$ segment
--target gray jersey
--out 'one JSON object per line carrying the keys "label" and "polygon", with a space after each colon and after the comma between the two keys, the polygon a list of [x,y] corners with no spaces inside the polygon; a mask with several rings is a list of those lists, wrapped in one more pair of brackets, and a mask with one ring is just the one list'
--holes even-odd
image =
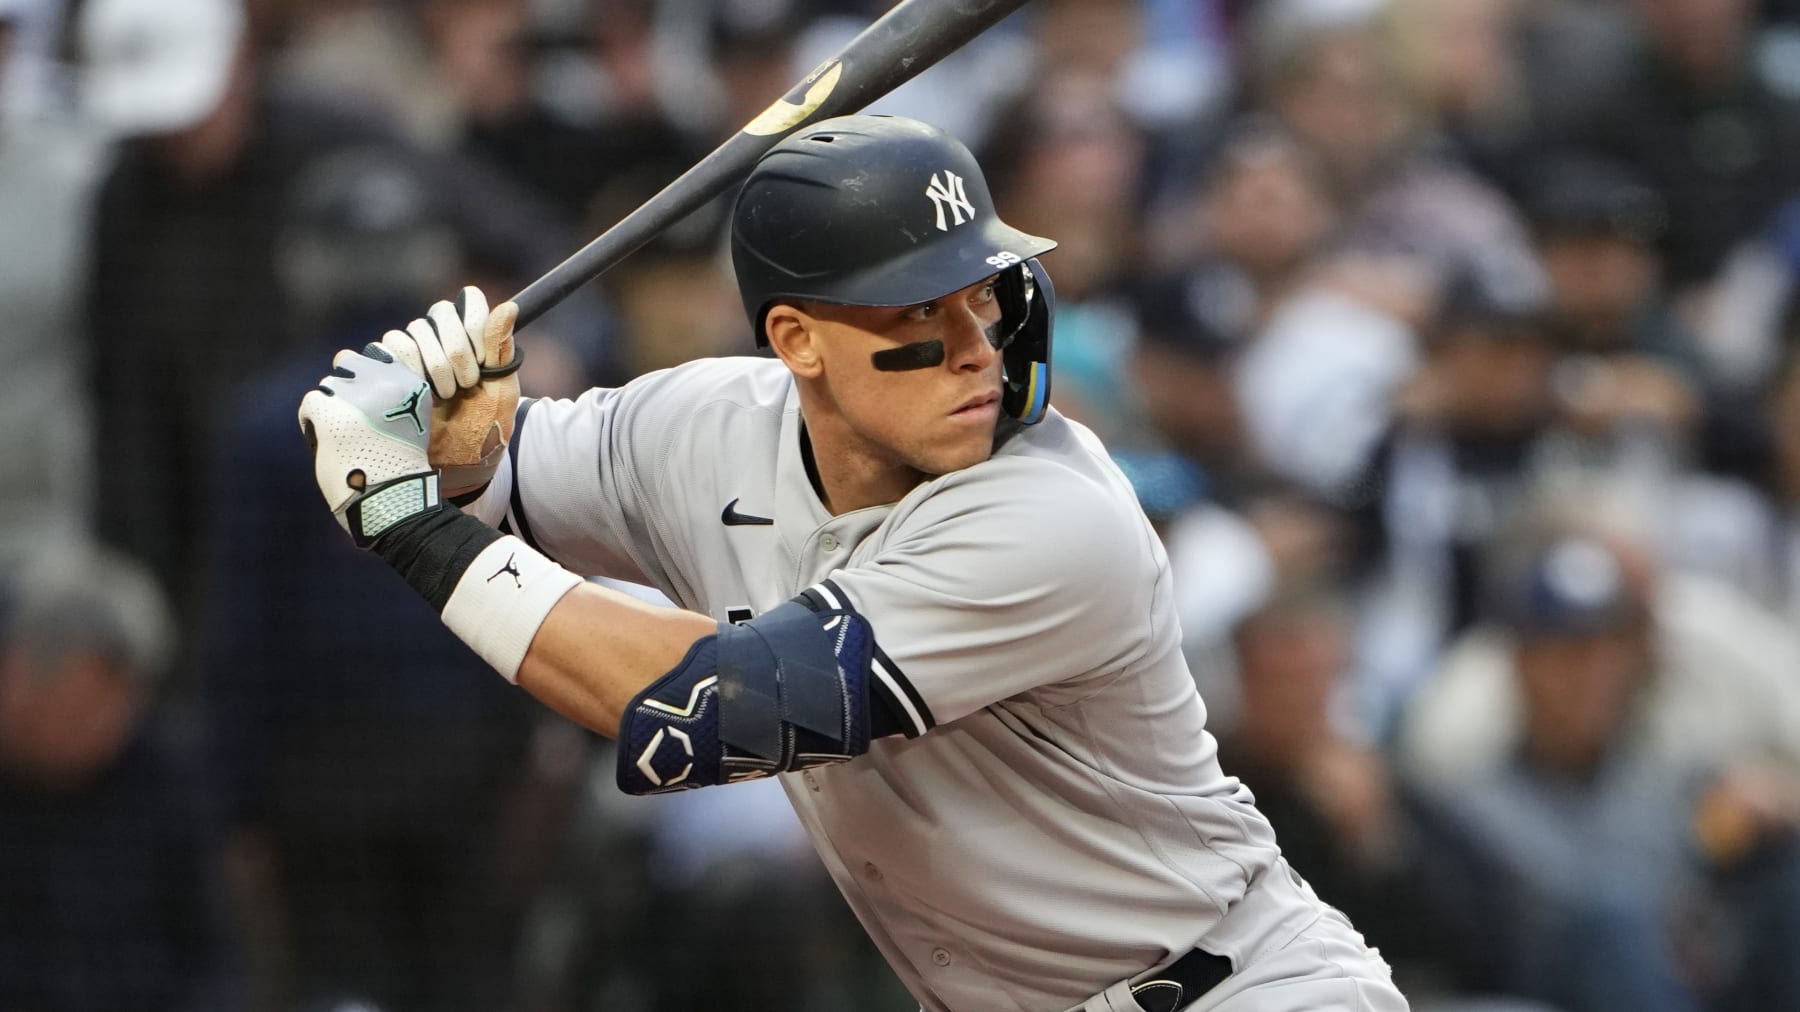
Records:
{"label": "gray jersey", "polygon": [[[572,570],[651,584],[683,606],[729,622],[768,610],[809,588],[866,616],[878,643],[877,690],[911,727],[849,762],[783,775],[786,790],[837,884],[891,964],[927,1010],[1063,1009],[1194,946],[1265,871],[1281,867],[1272,833],[1244,787],[1221,772],[1201,701],[1181,653],[1166,559],[1127,482],[1088,430],[1054,413],[1011,439],[987,462],[923,483],[895,504],[830,516],[807,478],[798,395],[784,366],[770,359],[702,360],[571,401],[528,403],[507,465],[474,512],[517,533]],[[1207,937],[1215,952],[1317,914],[1317,903],[1303,887],[1230,924]]]}

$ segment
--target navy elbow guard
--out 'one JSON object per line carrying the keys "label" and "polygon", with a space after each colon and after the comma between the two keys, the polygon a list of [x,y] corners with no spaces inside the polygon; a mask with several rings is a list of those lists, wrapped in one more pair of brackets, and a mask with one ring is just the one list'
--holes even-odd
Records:
{"label": "navy elbow guard", "polygon": [[676,668],[634,697],[620,723],[617,778],[620,789],[629,794],[661,793],[773,776],[778,773],[848,760],[867,751],[870,738],[870,668],[875,646],[867,620],[850,611],[815,611],[798,602],[788,602],[742,625],[723,625],[719,634],[700,639]]}

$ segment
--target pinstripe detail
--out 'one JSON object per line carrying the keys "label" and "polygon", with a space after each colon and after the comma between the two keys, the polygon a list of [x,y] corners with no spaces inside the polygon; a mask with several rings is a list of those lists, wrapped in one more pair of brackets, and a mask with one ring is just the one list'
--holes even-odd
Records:
{"label": "pinstripe detail", "polygon": [[[899,668],[882,650],[877,635],[872,652],[871,668],[876,677],[872,688],[883,693],[894,709],[904,714],[912,726],[904,732],[906,738],[916,738],[928,732],[935,724],[928,705]],[[829,610],[855,612],[843,590],[829,580],[825,580],[804,592],[823,602]]]}

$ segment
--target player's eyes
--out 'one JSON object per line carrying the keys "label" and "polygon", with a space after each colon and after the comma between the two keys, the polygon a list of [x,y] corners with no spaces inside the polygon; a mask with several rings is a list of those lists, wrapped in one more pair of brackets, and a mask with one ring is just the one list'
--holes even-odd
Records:
{"label": "player's eyes", "polygon": [[[941,307],[937,301],[907,308],[901,313],[901,319],[907,322],[924,322],[938,315]],[[969,304],[978,306],[990,304],[997,299],[997,287],[993,281],[983,285],[969,296]]]}

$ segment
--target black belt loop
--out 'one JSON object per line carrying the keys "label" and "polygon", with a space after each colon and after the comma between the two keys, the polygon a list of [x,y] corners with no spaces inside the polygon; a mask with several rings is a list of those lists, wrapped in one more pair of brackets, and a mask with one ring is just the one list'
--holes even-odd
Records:
{"label": "black belt loop", "polygon": [[1193,1002],[1225,981],[1234,972],[1229,958],[1194,948],[1166,967],[1146,974],[1132,985],[1130,994],[1144,1012],[1174,1012],[1185,1004]]}

